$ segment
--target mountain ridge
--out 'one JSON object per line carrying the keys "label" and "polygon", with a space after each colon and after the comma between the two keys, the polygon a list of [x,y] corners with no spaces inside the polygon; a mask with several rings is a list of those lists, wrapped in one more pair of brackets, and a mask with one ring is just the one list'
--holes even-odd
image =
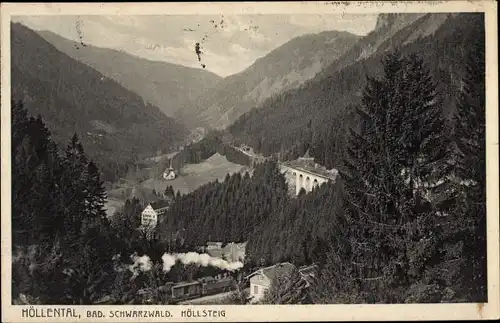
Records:
{"label": "mountain ridge", "polygon": [[[465,54],[477,28],[481,28],[479,14],[425,14],[412,23],[394,33],[390,38],[385,38],[385,31],[377,38],[377,33],[368,34],[340,58],[315,77],[304,84],[299,88],[284,92],[265,101],[259,109],[253,109],[240,117],[228,129],[235,140],[244,142],[265,155],[280,153],[283,158],[295,158],[303,154],[306,148],[313,148],[312,153],[318,161],[328,167],[338,167],[342,162],[342,157],[345,146],[345,135],[351,127],[357,128],[354,105],[359,103],[367,76],[372,77],[381,73],[381,61],[387,52],[399,48],[404,54],[416,53],[422,56],[437,84],[442,97],[443,112],[448,119],[452,114],[454,105],[464,71]],[[371,44],[379,42],[377,51],[365,58],[359,59],[363,43]],[[321,156],[314,153],[314,147],[310,147],[310,143],[315,141],[330,147],[331,151],[325,153]]]}
{"label": "mountain ridge", "polygon": [[73,133],[77,132],[90,156],[97,161],[107,180],[113,180],[127,171],[128,167],[143,156],[153,156],[158,150],[167,152],[176,149],[183,141],[188,133],[187,129],[173,119],[164,115],[158,108],[146,102],[137,94],[123,87],[115,81],[105,77],[98,71],[60,51],[34,31],[19,23],[12,23],[11,28],[11,86],[13,100],[22,100],[31,115],[41,115],[44,121],[51,130],[52,136],[62,148]]}
{"label": "mountain ridge", "polygon": [[242,72],[226,77],[214,88],[198,98],[195,102],[195,106],[189,109],[184,109],[184,118],[215,128],[223,128],[231,123],[238,117],[266,99],[284,90],[296,88],[319,73],[322,69],[341,55],[361,37],[344,31],[327,31],[315,34],[309,34],[297,37],[276,48],[264,56],[259,58],[250,66]]}
{"label": "mountain ridge", "polygon": [[87,44],[83,46],[77,42],[65,38],[50,31],[43,30],[36,32],[58,49],[73,58],[97,70],[107,77],[112,78],[126,88],[138,94],[151,104],[156,106],[167,115],[172,117],[178,109],[194,100],[206,90],[216,85],[222,78],[214,73],[198,68],[188,67],[168,62],[147,59],[121,50],[99,47]]}

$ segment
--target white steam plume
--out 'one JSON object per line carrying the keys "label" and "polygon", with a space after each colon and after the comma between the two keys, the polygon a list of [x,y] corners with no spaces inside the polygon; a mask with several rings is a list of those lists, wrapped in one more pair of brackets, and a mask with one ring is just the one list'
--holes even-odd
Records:
{"label": "white steam plume", "polygon": [[171,268],[175,265],[176,261],[180,261],[184,265],[192,264],[196,264],[205,267],[210,265],[222,269],[232,271],[237,270],[243,267],[243,263],[238,261],[236,262],[229,262],[223,259],[210,256],[209,254],[199,254],[195,252],[187,252],[189,253],[170,254],[166,253],[162,256],[163,264],[163,272],[169,272]]}
{"label": "white steam plume", "polygon": [[168,272],[169,272],[174,265],[175,265],[176,261],[177,260],[175,256],[166,253],[162,256],[163,266],[163,271]]}
{"label": "white steam plume", "polygon": [[134,262],[133,264],[128,266],[129,270],[133,273],[133,278],[134,278],[139,275],[140,271],[144,272],[147,271],[151,270],[152,266],[152,264],[151,260],[149,256],[145,255],[139,257],[135,252],[130,258]]}

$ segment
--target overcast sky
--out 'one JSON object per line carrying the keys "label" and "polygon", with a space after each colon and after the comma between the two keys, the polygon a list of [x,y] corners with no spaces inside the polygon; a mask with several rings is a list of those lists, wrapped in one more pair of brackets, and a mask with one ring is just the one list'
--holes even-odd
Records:
{"label": "overcast sky", "polygon": [[[155,16],[125,16],[121,15],[107,16],[34,16],[13,17],[14,21],[20,22],[33,29],[40,30],[50,30],[66,38],[97,46],[122,50],[138,56],[153,60],[165,61],[191,67],[200,67],[204,63],[207,69],[221,76],[238,73],[249,66],[258,58],[263,56],[275,48],[297,36],[329,30],[340,30],[362,35],[369,33],[376,25],[376,15],[341,15],[335,14],[323,15],[305,14],[303,15],[193,15],[173,16],[169,15]],[[202,54],[200,63],[195,52],[195,42],[200,42]]]}

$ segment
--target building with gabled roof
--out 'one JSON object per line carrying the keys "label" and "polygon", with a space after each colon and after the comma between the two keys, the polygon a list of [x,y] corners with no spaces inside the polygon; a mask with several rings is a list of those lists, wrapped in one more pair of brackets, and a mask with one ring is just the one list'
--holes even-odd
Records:
{"label": "building with gabled roof", "polygon": [[288,262],[280,263],[275,265],[259,269],[246,277],[246,279],[250,278],[250,297],[252,298],[252,302],[257,302],[262,299],[265,294],[269,289],[273,281],[274,281],[279,277],[287,277],[296,267],[292,264]]}
{"label": "building with gabled roof", "polygon": [[235,243],[231,242],[226,245],[222,250],[223,250],[223,255],[225,259],[231,262],[241,261],[242,262],[244,261],[246,252],[246,246],[247,242],[239,243]]}
{"label": "building with gabled roof", "polygon": [[[252,299],[252,302],[257,302],[262,299],[264,295],[269,289],[274,281],[280,278],[289,277],[293,270],[297,269],[296,266],[288,262],[284,262],[271,266],[260,269],[245,277],[245,279],[250,279],[250,295]],[[313,285],[316,280],[318,272],[318,266],[315,264],[299,267],[298,271],[301,277],[305,282],[306,287]]]}
{"label": "building with gabled roof", "polygon": [[172,166],[172,159],[171,157],[169,167],[166,169],[165,170],[163,174],[163,178],[166,180],[172,180],[176,178],[177,176],[173,167]]}
{"label": "building with gabled roof", "polygon": [[223,244],[223,242],[215,242],[209,241],[208,243],[207,241],[206,248],[209,249],[221,249]]}
{"label": "building with gabled roof", "polygon": [[148,204],[141,214],[141,227],[146,230],[150,231],[157,227],[158,221],[158,217],[162,215],[169,209],[172,202],[171,200],[157,200],[159,201],[152,202]]}

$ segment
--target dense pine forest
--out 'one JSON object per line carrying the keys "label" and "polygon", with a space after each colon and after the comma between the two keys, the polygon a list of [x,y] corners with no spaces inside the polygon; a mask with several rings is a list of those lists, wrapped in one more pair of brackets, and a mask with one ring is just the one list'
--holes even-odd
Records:
{"label": "dense pine forest", "polygon": [[208,241],[221,241],[225,243],[248,240],[247,251],[248,262],[257,265],[271,265],[279,261],[290,261],[301,265],[320,260],[322,249],[329,234],[329,230],[336,220],[330,216],[339,204],[338,185],[326,185],[310,194],[303,193],[296,199],[289,195],[287,184],[276,163],[277,162],[266,162],[256,166],[252,175],[237,173],[226,177],[224,181],[210,183],[187,195],[179,196],[159,229],[160,236],[168,237],[184,228],[183,235],[187,244],[195,246],[204,244]]}
{"label": "dense pine forest", "polygon": [[[217,268],[209,267],[199,267],[192,265],[185,268],[179,262],[168,273],[162,272],[161,257],[168,247],[147,240],[144,234],[137,229],[140,224],[140,213],[145,207],[136,199],[127,202],[123,209],[110,220],[106,218],[103,207],[106,197],[98,167],[87,156],[77,135],[71,136],[65,149],[60,149],[51,138],[51,134],[40,117],[30,117],[21,102],[12,102],[12,175],[15,179],[12,184],[12,279],[12,298],[15,303],[24,304],[93,304],[104,300],[117,304],[140,303],[145,301],[139,290],[150,287],[156,288],[169,281],[177,282],[219,273]],[[146,254],[153,260],[149,271],[141,270],[136,258]],[[156,302],[169,303],[165,295],[156,293],[152,299]],[[170,250],[181,252],[190,250],[187,246],[173,244]]]}
{"label": "dense pine forest", "polygon": [[223,155],[230,161],[242,165],[250,165],[251,161],[248,156],[230,146],[230,135],[226,132],[223,131],[211,130],[204,138],[199,141],[186,146],[172,158],[172,167],[179,170],[187,164],[194,164],[199,163],[216,153]]}
{"label": "dense pine forest", "polygon": [[[256,165],[251,174],[235,174],[203,186],[190,194],[174,196],[172,206],[160,222],[156,239],[149,240],[137,229],[144,206],[137,200],[131,200],[110,219],[106,219],[103,207],[106,198],[99,168],[86,154],[78,136],[70,137],[66,147],[58,147],[41,118],[29,116],[22,103],[12,102],[12,207],[13,261],[13,299],[17,302],[36,304],[93,304],[106,299],[117,304],[144,303],[139,290],[151,287],[155,292],[147,301],[167,305],[170,300],[157,289],[168,281],[188,280],[217,272],[216,268],[175,265],[168,273],[161,270],[163,252],[186,252],[209,241],[248,241],[246,267],[261,266],[286,261],[299,265],[318,263],[319,273],[317,281],[305,291],[296,272],[278,286],[274,285],[264,303],[406,303],[487,301],[486,278],[485,99],[485,33],[468,40],[466,67],[456,92],[458,100],[448,101],[424,57],[399,50],[387,53],[381,58],[379,72],[366,77],[355,86],[360,93],[360,100],[349,105],[356,123],[348,122],[340,153],[334,156],[343,166],[337,182],[325,184],[309,193],[303,191],[296,197],[289,196],[287,184],[275,160]],[[305,134],[318,157],[340,148],[332,141]],[[151,266],[148,270],[135,269],[137,257],[150,256]],[[244,296],[234,293],[235,302],[244,303]]]}
{"label": "dense pine forest", "polygon": [[461,301],[482,301],[486,300],[485,207],[484,39],[478,38],[471,48],[451,130],[446,121],[439,92],[428,69],[420,57],[396,52],[385,57],[382,62],[383,72],[379,77],[368,77],[361,104],[354,108],[362,123],[348,134],[347,155],[343,162],[346,166],[338,183],[325,185],[309,194],[302,193],[295,199],[287,195],[286,182],[274,162],[258,165],[252,176],[236,174],[228,177],[221,183],[211,183],[186,196],[179,196],[165,221],[161,232],[184,230],[187,241],[194,245],[215,239],[226,242],[248,240],[248,261],[266,266],[283,260],[299,264],[321,263],[321,281],[311,290],[316,302],[336,303],[341,302],[382,303]]}
{"label": "dense pine forest", "polygon": [[[452,127],[452,116],[455,110],[461,80],[465,72],[464,65],[469,49],[477,38],[484,37],[484,16],[480,14],[467,14],[449,15],[434,33],[414,39],[409,38],[414,31],[425,29],[427,25],[433,25],[431,14],[427,14],[407,27],[400,30],[381,45],[374,54],[364,59],[358,59],[362,51],[358,46],[354,46],[318,76],[307,82],[299,89],[282,92],[272,97],[239,118],[228,129],[234,138],[245,142],[259,152],[267,156],[280,153],[284,158],[296,158],[303,155],[308,148],[317,162],[330,168],[334,167],[342,169],[346,151],[349,129],[358,126],[360,122],[354,106],[361,103],[363,89],[367,76],[374,77],[382,72],[380,62],[389,50],[398,46],[402,54],[419,53],[427,66],[438,88],[448,126]],[[365,38],[369,38],[376,35],[369,34]]]}

